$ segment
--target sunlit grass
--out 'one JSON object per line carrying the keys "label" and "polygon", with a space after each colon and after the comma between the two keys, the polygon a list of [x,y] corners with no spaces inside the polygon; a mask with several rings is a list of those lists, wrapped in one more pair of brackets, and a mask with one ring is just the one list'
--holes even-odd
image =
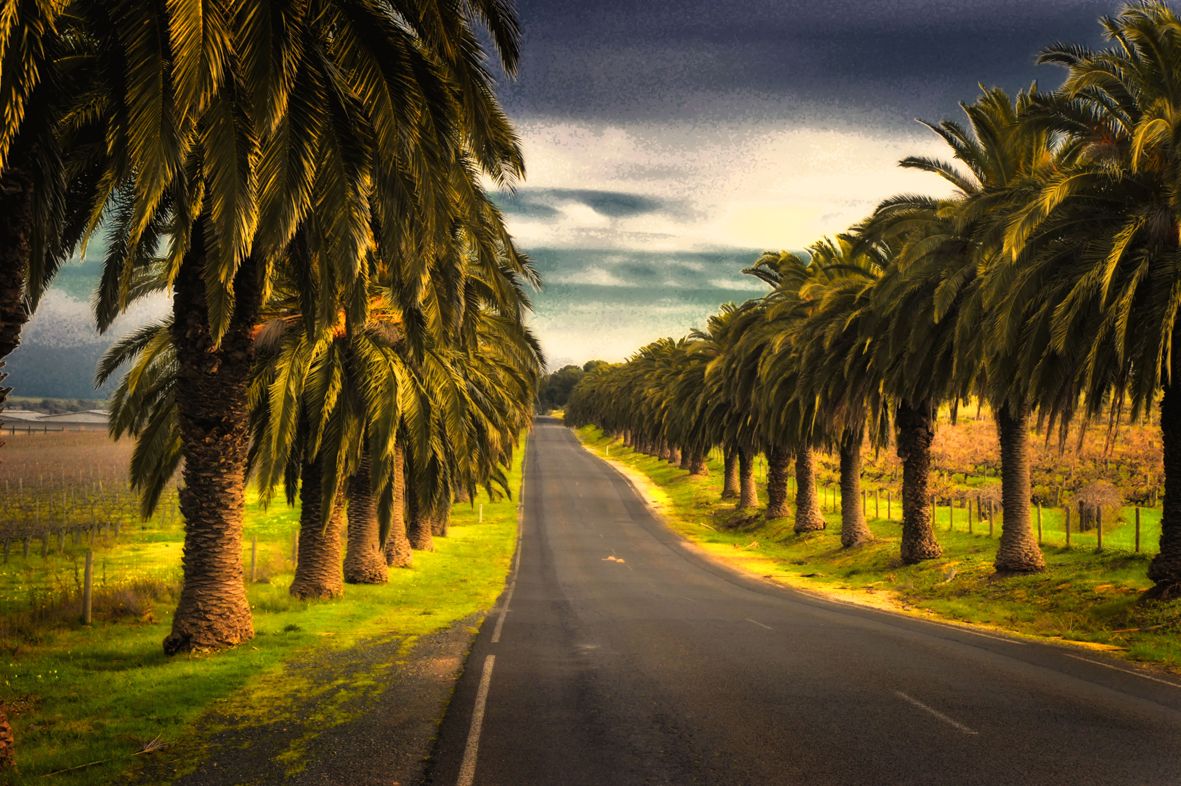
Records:
{"label": "sunlit grass", "polygon": [[[281,502],[265,512],[252,503],[245,526],[244,561],[249,559],[250,535],[260,535],[259,577],[265,581],[248,587],[257,637],[223,653],[167,658],[160,644],[170,628],[179,578],[179,561],[183,530],[155,532],[153,541],[128,533],[125,541],[99,552],[95,563],[106,562],[108,583],[159,573],[155,600],[136,596],[142,615],[99,618],[88,628],[67,611],[65,620],[41,629],[12,631],[0,642],[0,692],[16,709],[13,720],[22,780],[11,776],[8,782],[32,782],[47,774],[79,767],[53,776],[54,784],[104,784],[139,767],[141,742],[159,737],[171,745],[182,739],[197,716],[246,695],[259,712],[281,705],[282,697],[299,688],[284,671],[286,661],[318,648],[341,649],[369,637],[391,635],[415,637],[430,633],[491,606],[503,587],[516,537],[517,500],[492,502],[482,493],[483,522],[477,524],[477,507],[455,506],[450,537],[436,539],[436,553],[415,552],[414,569],[392,569],[387,586],[348,585],[343,598],[331,601],[297,601],[287,594],[291,576],[290,547],[299,514]],[[69,557],[52,558],[43,565],[37,555],[31,572],[11,561],[0,583],[8,598],[22,594],[9,584],[18,580],[51,592],[56,580],[45,577],[54,570],[73,582]],[[522,449],[510,480],[514,492],[520,486]]]}

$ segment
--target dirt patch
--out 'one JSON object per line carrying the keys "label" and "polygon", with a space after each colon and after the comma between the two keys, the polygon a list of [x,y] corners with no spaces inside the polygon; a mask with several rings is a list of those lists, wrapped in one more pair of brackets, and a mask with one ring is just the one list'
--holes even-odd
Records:
{"label": "dirt patch", "polygon": [[424,775],[425,761],[483,615],[477,614],[458,621],[445,630],[416,639],[392,636],[369,640],[345,650],[312,653],[286,666],[293,691],[265,709],[261,723],[257,709],[239,713],[228,711],[209,713],[196,724],[192,745],[163,755],[145,768],[139,784],[171,783],[180,786],[235,786],[239,784],[334,784],[362,786],[418,783]]}

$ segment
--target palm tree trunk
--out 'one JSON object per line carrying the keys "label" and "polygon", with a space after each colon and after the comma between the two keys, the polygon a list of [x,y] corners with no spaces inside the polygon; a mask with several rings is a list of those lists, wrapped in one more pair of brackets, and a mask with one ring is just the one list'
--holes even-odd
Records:
{"label": "palm tree trunk", "polygon": [[23,299],[30,245],[30,239],[34,226],[33,203],[34,199],[34,181],[31,168],[25,163],[31,160],[28,154],[22,155],[14,148],[9,157],[9,165],[0,175],[0,417],[10,389],[2,385],[5,378],[4,361],[18,346],[21,331],[29,316]]}
{"label": "palm tree trunk", "polygon": [[471,504],[471,497],[467,487],[463,487],[461,486],[455,490],[454,500],[456,504]]}
{"label": "palm tree trunk", "polygon": [[721,495],[722,500],[733,498],[739,496],[739,484],[737,452],[734,448],[724,448],[724,472],[723,489]]}
{"label": "palm tree trunk", "polygon": [[344,497],[342,488],[328,503],[333,507],[326,527],[322,524],[322,461],[318,457],[311,462],[303,462],[300,487],[301,503],[297,566],[294,579],[289,589],[291,595],[298,598],[332,598],[343,594],[341,562],[341,525]]}
{"label": "palm tree trunk", "polygon": [[389,529],[385,544],[386,565],[393,567],[412,567],[413,563],[412,550],[407,536],[405,522],[405,478],[403,449],[399,445],[395,450],[393,498]]}
{"label": "palm tree trunk", "polygon": [[446,503],[440,509],[435,511],[430,519],[431,525],[431,532],[434,537],[448,537],[449,531],[451,505]]}
{"label": "palm tree trunk", "polygon": [[[690,452],[690,464],[689,471],[691,476],[707,476],[709,472],[705,457],[705,452],[699,449],[695,449]],[[685,451],[681,451],[683,456]]]}
{"label": "palm tree trunk", "polygon": [[253,258],[244,261],[235,278],[236,307],[231,322],[219,346],[215,346],[209,325],[204,275],[206,261],[202,227],[199,223],[174,285],[172,334],[177,358],[176,406],[184,461],[179,506],[186,525],[182,559],[184,582],[171,631],[162,644],[166,653],[211,650],[236,644],[253,637],[253,625],[245,588],[242,554],[242,524],[246,489],[245,474],[249,444],[248,383],[254,356],[252,330],[257,320],[260,294],[257,268]]}
{"label": "palm tree trunk", "polygon": [[796,451],[795,464],[796,490],[796,520],[794,531],[799,533],[826,529],[826,523],[821,513],[816,489],[814,457],[812,450],[806,446],[802,446]]}
{"label": "palm tree trunk", "polygon": [[[1159,543],[1160,552],[1150,564],[1147,576],[1156,585],[1147,593],[1147,597],[1164,600],[1181,595],[1181,389],[1176,383],[1165,385],[1160,406],[1160,413],[1164,466],[1164,495],[1162,505],[1161,532]],[[1179,368],[1174,360],[1173,379],[1178,379]]]}
{"label": "palm tree trunk", "polygon": [[679,468],[688,471],[691,469],[691,450],[682,450],[680,457]]}
{"label": "palm tree trunk", "polygon": [[997,410],[997,426],[1001,452],[1003,517],[1000,542],[994,565],[998,573],[1024,573],[1037,572],[1045,569],[1045,562],[1032,527],[1030,511],[1031,496],[1028,421],[1029,411],[1027,407],[1015,408],[1006,403]]}
{"label": "palm tree trunk", "polygon": [[768,456],[767,495],[768,503],[765,513],[765,519],[770,520],[786,517],[791,513],[788,503],[788,466],[790,462],[790,454],[785,450],[779,447],[774,447]]}
{"label": "palm tree trunk", "polygon": [[896,420],[898,457],[903,460],[903,527],[900,559],[908,565],[941,556],[942,550],[934,536],[930,510],[929,476],[930,472],[930,450],[933,439],[933,420],[930,403],[926,402],[914,409],[904,400],[899,403]]}
{"label": "palm tree trunk", "polygon": [[660,440],[659,447],[657,453],[657,457],[662,460],[667,461],[671,460],[672,453],[669,444],[666,440]]}
{"label": "palm tree trunk", "polygon": [[371,458],[369,448],[365,444],[355,475],[349,480],[347,518],[348,525],[347,549],[344,565],[344,579],[347,583],[380,584],[388,582],[388,570],[380,541],[380,527],[371,478]]}
{"label": "palm tree trunk", "polygon": [[750,451],[739,448],[738,454],[740,491],[738,509],[758,506],[758,500],[754,474],[754,466],[753,455]]}
{"label": "palm tree trunk", "polygon": [[678,465],[682,459],[683,450],[673,446],[670,450],[667,460],[669,464]]}
{"label": "palm tree trunk", "polygon": [[847,434],[842,442],[840,452],[841,494],[842,516],[841,543],[844,548],[850,548],[872,540],[873,536],[866,523],[862,507],[860,482],[862,465],[861,449],[863,440],[864,429],[858,429],[855,436]]}
{"label": "palm tree trunk", "polygon": [[432,534],[432,524],[425,511],[421,509],[415,484],[413,468],[407,467],[411,470],[406,473],[407,483],[407,501],[406,505],[407,515],[406,527],[408,540],[413,549],[424,551],[435,551]]}

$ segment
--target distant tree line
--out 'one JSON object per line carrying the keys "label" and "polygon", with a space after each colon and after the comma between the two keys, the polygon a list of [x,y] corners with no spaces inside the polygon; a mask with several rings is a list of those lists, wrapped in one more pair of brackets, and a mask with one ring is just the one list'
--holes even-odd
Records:
{"label": "distant tree line", "polygon": [[542,413],[563,409],[566,405],[574,388],[583,377],[597,368],[608,365],[606,361],[596,360],[587,361],[583,366],[567,365],[544,377],[539,384],[537,402],[537,410]]}

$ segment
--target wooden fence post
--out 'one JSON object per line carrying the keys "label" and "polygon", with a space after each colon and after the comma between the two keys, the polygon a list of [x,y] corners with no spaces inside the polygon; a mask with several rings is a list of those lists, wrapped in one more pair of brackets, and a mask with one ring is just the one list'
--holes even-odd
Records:
{"label": "wooden fence post", "polygon": [[990,538],[994,536],[994,521],[995,517],[994,504],[990,499],[988,507],[989,515],[989,536]]}
{"label": "wooden fence post", "polygon": [[880,488],[875,490],[875,519],[880,518]]}
{"label": "wooden fence post", "polygon": [[1103,548],[1102,507],[1097,505],[1096,525],[1097,539],[1097,550],[1101,551]]}
{"label": "wooden fence post", "polygon": [[93,567],[93,551],[87,550],[85,557],[85,564],[83,594],[83,607],[82,612],[83,620],[83,624],[87,625],[91,624],[92,616],[92,589]]}
{"label": "wooden fence post", "polygon": [[968,533],[973,535],[973,510],[972,501],[970,497],[967,501],[968,523]]}
{"label": "wooden fence post", "polygon": [[1070,521],[1071,515],[1071,509],[1069,505],[1064,508],[1065,514],[1065,535],[1066,545],[1070,547],[1071,541]]}
{"label": "wooden fence post", "polygon": [[257,534],[252,535],[251,558],[250,573],[250,583],[253,584],[256,580],[256,569],[257,547]]}
{"label": "wooden fence post", "polygon": [[27,562],[29,555],[30,551],[30,547],[31,537],[26,535],[23,540],[23,557]]}
{"label": "wooden fence post", "polygon": [[1137,505],[1135,508],[1135,552],[1139,554],[1141,547],[1141,508]]}
{"label": "wooden fence post", "polygon": [[887,519],[892,521],[892,498],[891,493],[888,489],[887,494]]}
{"label": "wooden fence post", "polygon": [[478,519],[478,523],[482,523],[483,513],[483,504],[481,503],[479,504]]}
{"label": "wooden fence post", "polygon": [[1038,540],[1039,546],[1042,542],[1042,508],[1040,500],[1037,504],[1037,524]]}
{"label": "wooden fence post", "polygon": [[932,495],[931,502],[931,523],[932,529],[934,529],[936,518],[936,500]]}

